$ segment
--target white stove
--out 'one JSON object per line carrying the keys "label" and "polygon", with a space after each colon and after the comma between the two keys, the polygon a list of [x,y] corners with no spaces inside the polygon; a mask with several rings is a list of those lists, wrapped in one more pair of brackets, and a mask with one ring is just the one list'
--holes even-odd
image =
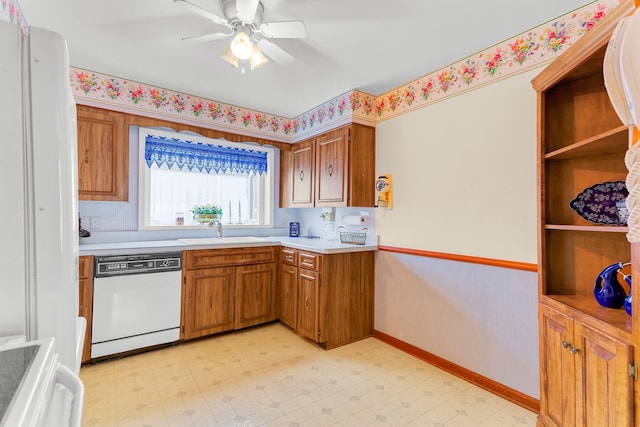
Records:
{"label": "white stove", "polygon": [[54,338],[25,342],[23,337],[17,337],[0,337],[0,426],[5,427],[60,427],[64,426],[81,427],[81,422],[84,397],[84,387],[78,376],[59,361]]}

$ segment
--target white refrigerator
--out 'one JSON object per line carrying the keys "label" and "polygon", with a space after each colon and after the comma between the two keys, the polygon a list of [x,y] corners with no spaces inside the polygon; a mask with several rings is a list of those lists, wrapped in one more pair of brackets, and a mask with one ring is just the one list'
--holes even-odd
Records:
{"label": "white refrigerator", "polygon": [[66,42],[56,33],[31,27],[28,35],[23,35],[16,24],[0,21],[0,164],[0,185],[2,189],[0,224],[0,336],[24,335],[27,341],[40,340],[53,337],[60,362],[78,373],[84,332],[83,319],[78,318],[78,261],[77,152],[75,105],[70,88],[68,56]]}

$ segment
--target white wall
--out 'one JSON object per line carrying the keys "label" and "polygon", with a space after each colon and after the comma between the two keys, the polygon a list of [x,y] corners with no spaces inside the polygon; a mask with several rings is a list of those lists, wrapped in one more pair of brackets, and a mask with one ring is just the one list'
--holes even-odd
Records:
{"label": "white wall", "polygon": [[394,207],[392,211],[377,210],[376,225],[382,245],[387,245],[534,263],[536,259],[536,99],[529,81],[541,70],[538,68],[380,123],[376,130],[377,143],[376,168],[378,174],[393,174]]}
{"label": "white wall", "polygon": [[[529,81],[542,69],[538,68],[381,123],[377,127],[377,174],[393,174],[394,208],[390,212],[377,208],[375,222],[381,245],[532,263],[536,263],[536,97]],[[385,252],[379,252],[376,263],[375,329],[397,338],[535,398],[539,398],[537,318],[537,274],[530,272]]]}

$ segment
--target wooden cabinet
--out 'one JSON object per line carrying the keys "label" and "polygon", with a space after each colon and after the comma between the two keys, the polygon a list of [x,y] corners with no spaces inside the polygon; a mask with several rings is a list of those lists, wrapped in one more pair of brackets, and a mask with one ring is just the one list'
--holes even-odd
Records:
{"label": "wooden cabinet", "polygon": [[321,316],[323,321],[327,319],[319,313],[320,272],[299,268],[297,276],[298,299],[297,302],[297,330],[300,334],[320,343],[321,330],[320,325]]}
{"label": "wooden cabinet", "polygon": [[[624,181],[627,174],[624,159],[630,131],[621,123],[610,102],[604,85],[602,66],[605,50],[616,23],[633,9],[633,3],[625,2],[612,11],[591,31],[580,39],[531,82],[537,92],[538,114],[538,186],[540,223],[538,229],[539,328],[541,387],[539,424],[543,426],[632,426],[634,417],[632,409],[633,383],[629,377],[629,368],[633,361],[633,345],[637,332],[632,331],[632,319],[624,310],[600,307],[593,295],[594,282],[599,273],[610,264],[631,261],[631,247],[626,238],[627,226],[595,224],[584,219],[570,208],[570,202],[586,188],[609,181]],[[640,260],[633,258],[634,267]]]}
{"label": "wooden cabinet", "polygon": [[77,110],[78,169],[78,192],[80,200],[109,201],[128,201],[128,137],[123,113],[82,106],[78,105]]}
{"label": "wooden cabinet", "polygon": [[82,357],[81,361],[84,363],[91,359],[91,342],[92,320],[93,296],[93,256],[79,256],[79,316],[84,317],[87,323]]}
{"label": "wooden cabinet", "polygon": [[282,247],[280,251],[280,258],[277,293],[277,317],[284,323],[294,329],[297,327],[297,277],[298,273],[297,264],[297,250]]}
{"label": "wooden cabinet", "polygon": [[315,165],[316,171],[315,204],[317,207],[334,206],[346,206],[347,200],[347,187],[348,171],[347,171],[349,155],[348,149],[349,139],[349,128],[342,128],[323,134],[316,138],[316,157]]}
{"label": "wooden cabinet", "polygon": [[542,425],[557,426],[632,426],[633,378],[628,375],[628,369],[633,360],[631,345],[628,338],[619,339],[607,335],[602,331],[582,323],[573,316],[560,313],[544,305],[540,305],[540,336],[546,345],[541,347],[541,365],[547,368],[541,372],[541,411],[540,419]]}
{"label": "wooden cabinet", "polygon": [[185,271],[183,280],[182,339],[189,339],[225,331],[232,330],[234,326],[235,300],[235,289],[234,284],[235,280],[234,267],[212,267]]}
{"label": "wooden cabinet", "polygon": [[271,321],[275,319],[275,307],[276,263],[268,263],[246,266],[242,266],[236,267],[235,287],[236,291],[235,314],[234,329],[239,329]]}
{"label": "wooden cabinet", "polygon": [[281,190],[280,207],[337,207],[352,206],[373,207],[375,200],[375,128],[356,124],[352,124],[322,134],[294,145],[290,152],[281,151]]}
{"label": "wooden cabinet", "polygon": [[280,320],[321,345],[325,348],[332,348],[370,336],[373,332],[374,251],[331,254],[321,254],[283,247],[280,256],[280,270],[278,292],[278,315]]}
{"label": "wooden cabinet", "polygon": [[182,301],[182,315],[181,339],[190,339],[267,322],[275,319],[276,246],[227,249],[214,249],[185,251],[184,257]]}
{"label": "wooden cabinet", "polygon": [[310,140],[296,145],[292,148],[291,155],[292,160],[291,199],[291,207],[312,207],[314,204],[314,185],[315,179],[314,175],[315,169],[313,162],[315,157],[315,140]]}

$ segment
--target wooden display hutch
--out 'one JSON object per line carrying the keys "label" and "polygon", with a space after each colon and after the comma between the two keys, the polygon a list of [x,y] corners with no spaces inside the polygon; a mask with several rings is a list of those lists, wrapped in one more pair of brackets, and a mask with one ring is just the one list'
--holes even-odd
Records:
{"label": "wooden display hutch", "polygon": [[[540,372],[541,386],[539,426],[634,426],[634,414],[634,377],[635,366],[633,351],[637,333],[632,326],[635,321],[622,309],[603,308],[597,303],[593,291],[596,277],[608,265],[632,260],[631,244],[626,239],[627,227],[599,225],[585,220],[570,208],[569,202],[585,189],[595,184],[611,181],[624,181],[628,172],[624,163],[630,132],[621,122],[610,103],[604,83],[602,65],[607,44],[618,21],[634,9],[633,2],[627,0],[610,12],[607,17],[538,75],[531,83],[537,92],[538,108],[538,185],[540,221],[538,231]],[[640,260],[634,255],[633,270],[637,272]],[[634,301],[634,312],[639,313],[638,304]]]}

